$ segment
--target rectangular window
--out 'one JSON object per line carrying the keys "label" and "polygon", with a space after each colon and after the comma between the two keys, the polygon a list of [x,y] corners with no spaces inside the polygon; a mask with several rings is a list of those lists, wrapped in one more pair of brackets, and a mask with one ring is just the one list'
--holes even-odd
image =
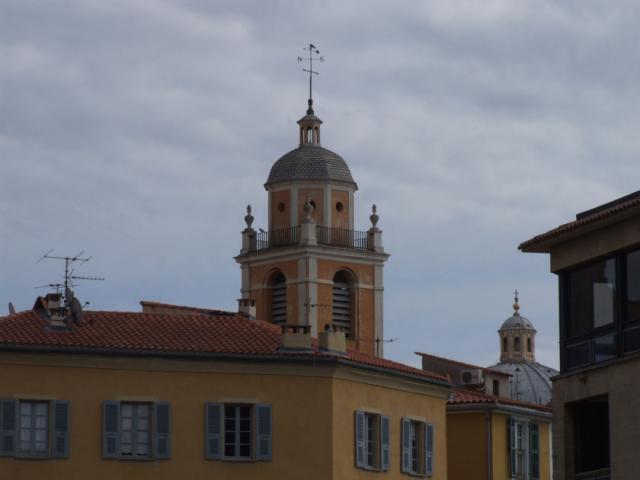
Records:
{"label": "rectangular window", "polygon": [[269,461],[272,457],[272,412],[271,405],[265,404],[240,404],[206,403],[205,408],[205,429],[206,433],[205,446],[205,457],[209,459],[252,460]]}
{"label": "rectangular window", "polygon": [[247,459],[252,457],[252,407],[249,405],[225,405],[225,426],[224,447],[225,457],[232,458],[242,458]]}
{"label": "rectangular window", "polygon": [[104,401],[103,406],[103,458],[130,459],[170,459],[171,445],[170,436],[171,424],[171,411],[169,402],[136,402]]}
{"label": "rectangular window", "polygon": [[150,453],[151,432],[150,428],[151,412],[151,403],[122,402],[121,406],[120,431],[120,455],[124,457],[148,457]]}
{"label": "rectangular window", "polygon": [[539,424],[523,420],[509,418],[509,426],[510,474],[510,479],[525,480],[539,480]]}
{"label": "rectangular window", "polygon": [[569,411],[573,420],[573,427],[575,459],[575,473],[580,474],[591,472],[597,472],[605,479],[605,473],[610,467],[609,418],[609,404],[607,395],[569,404]]}
{"label": "rectangular window", "polygon": [[378,414],[360,411],[356,411],[355,433],[356,451],[356,466],[360,468],[375,470],[388,470],[390,457],[389,441],[390,437],[389,426],[389,418]]}
{"label": "rectangular window", "polygon": [[429,476],[433,474],[434,462],[434,429],[433,425],[428,423],[406,418],[402,420],[402,472],[418,475]]}
{"label": "rectangular window", "polygon": [[500,396],[500,385],[499,380],[494,379],[492,382],[492,392],[494,396]]}
{"label": "rectangular window", "polygon": [[63,401],[21,400],[8,399],[0,401],[0,456],[12,456],[32,458],[68,458],[68,448],[69,402]]}
{"label": "rectangular window", "polygon": [[640,249],[625,255],[625,267],[626,273],[625,277],[626,281],[625,304],[625,321],[630,322],[640,321]]}
{"label": "rectangular window", "polygon": [[616,276],[615,259],[611,258],[606,260],[599,261],[569,273],[568,278],[568,318],[567,333],[569,338],[578,337],[588,333],[594,329],[614,323],[614,304],[616,285]]}

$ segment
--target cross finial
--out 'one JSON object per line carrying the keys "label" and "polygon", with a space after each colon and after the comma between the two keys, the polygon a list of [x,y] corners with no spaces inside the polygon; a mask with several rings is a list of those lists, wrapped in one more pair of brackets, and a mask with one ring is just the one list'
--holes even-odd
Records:
{"label": "cross finial", "polygon": [[318,49],[312,44],[310,42],[308,48],[303,48],[303,51],[308,52],[308,59],[298,55],[298,62],[309,62],[309,68],[303,68],[302,71],[309,73],[309,94],[308,107],[307,114],[314,114],[312,106],[313,102],[312,95],[312,79],[314,74],[318,76],[319,72],[313,70],[313,61],[315,60],[320,62],[324,62],[324,57],[319,55],[320,53]]}
{"label": "cross finial", "polygon": [[517,289],[514,292],[514,303],[513,307],[515,312],[517,313],[520,307],[519,304],[519,293]]}

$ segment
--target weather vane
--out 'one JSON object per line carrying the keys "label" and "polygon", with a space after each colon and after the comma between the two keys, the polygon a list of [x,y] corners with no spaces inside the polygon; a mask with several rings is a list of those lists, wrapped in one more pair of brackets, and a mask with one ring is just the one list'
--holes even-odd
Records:
{"label": "weather vane", "polygon": [[314,74],[318,76],[319,72],[313,70],[313,60],[323,62],[325,57],[320,56],[320,52],[314,45],[310,43],[308,48],[303,48],[303,51],[308,52],[308,58],[304,58],[302,55],[297,57],[298,62],[308,62],[309,68],[303,68],[302,71],[309,73],[309,102],[311,107],[312,101],[312,79]]}

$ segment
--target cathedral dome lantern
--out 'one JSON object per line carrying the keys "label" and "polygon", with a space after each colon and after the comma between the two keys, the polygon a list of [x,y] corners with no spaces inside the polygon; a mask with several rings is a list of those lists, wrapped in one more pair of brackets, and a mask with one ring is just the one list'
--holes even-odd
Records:
{"label": "cathedral dome lantern", "polygon": [[512,315],[503,322],[498,332],[500,339],[500,361],[491,368],[510,374],[510,394],[513,399],[535,403],[546,404],[551,401],[551,383],[550,378],[559,372],[537,362],[535,356],[535,337],[537,332],[531,321],[520,313],[520,308],[517,290],[513,307],[514,311]]}

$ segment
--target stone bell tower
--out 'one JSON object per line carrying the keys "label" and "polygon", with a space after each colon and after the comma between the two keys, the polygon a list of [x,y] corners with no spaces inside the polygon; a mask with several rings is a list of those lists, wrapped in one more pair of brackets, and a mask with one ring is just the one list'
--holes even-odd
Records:
{"label": "stone bell tower", "polygon": [[354,231],[354,198],[357,186],[344,159],[335,153],[321,146],[321,120],[314,114],[313,101],[309,99],[307,113],[297,122],[299,146],[287,153],[274,163],[264,186],[268,193],[268,231],[254,231],[251,207],[247,207],[241,253],[235,259],[241,265],[242,281],[241,293],[242,299],[255,301],[257,318],[281,325],[308,325],[314,337],[329,325],[345,331],[349,347],[371,354],[382,356],[383,336],[383,265],[389,256],[383,249],[375,204],[370,215],[371,227],[366,231]]}

